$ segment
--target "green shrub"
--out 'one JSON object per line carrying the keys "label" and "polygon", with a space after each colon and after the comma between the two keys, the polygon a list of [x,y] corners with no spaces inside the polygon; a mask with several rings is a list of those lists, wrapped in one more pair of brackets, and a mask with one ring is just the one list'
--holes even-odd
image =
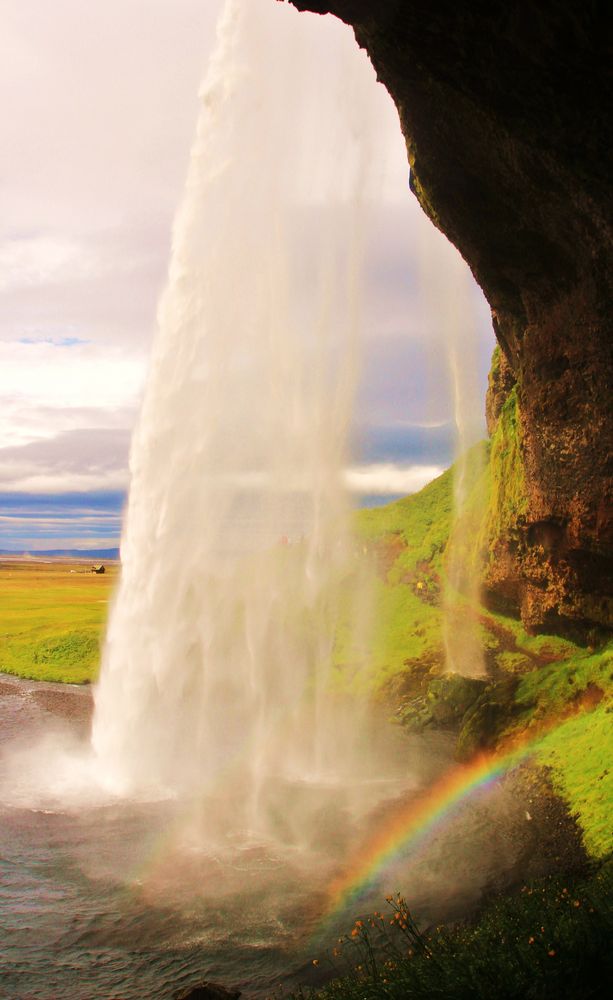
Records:
{"label": "green shrub", "polygon": [[553,877],[523,888],[519,893],[496,900],[487,906],[476,923],[422,931],[402,896],[388,897],[390,913],[387,918],[381,914],[359,921],[327,959],[315,964],[329,963],[334,979],[317,994],[319,1000],[506,1000],[587,1000],[606,996],[613,972],[613,956],[610,946],[613,918],[610,899],[611,866],[607,865],[590,878],[572,882]]}

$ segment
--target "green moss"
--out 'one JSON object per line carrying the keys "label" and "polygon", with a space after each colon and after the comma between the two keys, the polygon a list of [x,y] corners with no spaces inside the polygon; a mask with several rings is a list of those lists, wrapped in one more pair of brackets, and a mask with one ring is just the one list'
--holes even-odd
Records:
{"label": "green moss", "polygon": [[377,687],[405,668],[407,661],[418,660],[425,656],[442,656],[441,629],[441,610],[426,603],[415,596],[409,587],[403,584],[387,585],[379,583],[376,589],[374,607],[375,628],[370,655]]}
{"label": "green moss", "polygon": [[522,429],[518,403],[517,386],[514,386],[502,407],[499,420],[491,441],[489,468],[489,503],[486,521],[484,526],[491,548],[495,545],[496,540],[503,537],[507,540],[516,536],[518,523],[526,513],[528,505],[526,484],[522,453]]}
{"label": "green moss", "polygon": [[[611,646],[595,653],[555,635],[528,635],[519,620],[475,606],[459,595],[456,609],[463,617],[474,617],[488,659],[505,677],[489,685],[474,705],[468,707],[461,722],[458,753],[466,758],[482,746],[493,746],[505,731],[531,728],[548,719],[574,712],[576,703],[586,694],[604,692],[605,702],[595,710],[564,721],[546,738],[538,755],[551,769],[551,780],[581,824],[587,850],[599,858],[609,849],[611,787],[606,762],[611,760],[610,718],[605,704],[613,687],[613,668]],[[360,511],[356,516],[356,532],[378,569],[373,595],[373,631],[365,656],[372,668],[361,688],[383,689],[395,678],[419,677],[420,698],[405,704],[400,714],[409,726],[431,724],[446,706],[443,697],[440,710],[428,702],[428,690],[436,702],[437,681],[429,676],[432,665],[443,665],[441,592],[444,582],[453,504],[453,469],[418,494],[376,510]],[[515,391],[506,402],[489,454],[475,449],[469,471],[470,482],[460,540],[463,560],[476,559],[485,546],[485,532],[513,532],[526,507],[521,451],[521,431]],[[486,528],[481,519],[485,499]]]}
{"label": "green moss", "polygon": [[451,673],[433,679],[428,686],[427,697],[427,703],[433,719],[444,724],[460,720],[475,703],[481,695],[486,685],[486,680],[466,677],[459,674]]}
{"label": "green moss", "polygon": [[496,663],[498,667],[503,673],[516,674],[520,674],[525,672],[533,667],[533,661],[524,653],[516,651],[503,651],[496,654]]}
{"label": "green moss", "polygon": [[465,714],[456,744],[456,757],[461,760],[468,760],[477,752],[484,749],[494,749],[502,732],[507,728],[517,711],[514,698],[516,685],[515,677],[509,676],[500,681],[487,685],[481,695]]}
{"label": "green moss", "polygon": [[579,647],[570,640],[559,636],[542,633],[531,635],[527,633],[520,619],[488,610],[487,617],[495,628],[502,629],[508,633],[514,643],[521,649],[533,654],[555,660],[562,660],[576,652]]}
{"label": "green moss", "polygon": [[570,810],[576,817],[582,829],[585,848],[590,855],[596,858],[604,858],[611,854],[613,847],[612,805],[613,801],[613,699],[607,697],[593,712],[582,712],[553,731],[544,740],[538,751],[538,760],[550,767],[553,786],[568,804]]}
{"label": "green moss", "polygon": [[[613,801],[613,731],[613,643],[596,652],[577,648],[566,642],[565,658],[533,669],[519,678],[512,708],[519,714],[513,728],[521,732],[554,722],[554,727],[538,746],[537,758],[549,767],[553,786],[567,803],[571,813],[577,817],[588,853],[597,858],[605,857],[613,848],[611,805]],[[513,715],[507,713],[507,726]]]}
{"label": "green moss", "polygon": [[558,711],[575,700],[592,685],[604,692],[613,691],[613,644],[608,644],[603,650],[595,652],[573,647],[573,653],[566,658],[535,669],[523,676],[519,682],[516,697],[519,706],[545,709],[549,712]]}
{"label": "green moss", "polygon": [[490,369],[488,376],[488,383],[491,388],[494,384],[495,385],[500,372],[501,360],[502,355],[500,345],[496,344],[493,351],[491,360]]}

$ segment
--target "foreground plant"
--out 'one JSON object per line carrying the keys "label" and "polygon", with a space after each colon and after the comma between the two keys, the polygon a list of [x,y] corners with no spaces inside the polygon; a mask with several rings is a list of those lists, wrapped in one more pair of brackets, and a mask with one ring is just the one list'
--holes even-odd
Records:
{"label": "foreground plant", "polygon": [[548,1000],[589,1000],[607,996],[613,972],[610,944],[613,918],[610,898],[612,876],[610,863],[588,880],[573,884],[550,878],[489,905],[476,924],[422,931],[402,896],[388,897],[389,917],[379,913],[357,923],[326,959],[335,978],[318,993],[318,1000],[399,1000],[404,997],[419,1000]]}

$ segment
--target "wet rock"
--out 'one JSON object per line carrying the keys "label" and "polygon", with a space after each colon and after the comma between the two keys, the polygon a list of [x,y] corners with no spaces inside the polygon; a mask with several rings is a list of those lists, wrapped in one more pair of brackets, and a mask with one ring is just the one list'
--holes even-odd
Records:
{"label": "wet rock", "polygon": [[487,681],[480,678],[472,678],[453,673],[449,673],[422,681],[423,688],[420,694],[412,698],[404,699],[396,715],[408,732],[419,733],[430,727],[455,730],[462,721],[467,712],[476,702],[487,686]]}
{"label": "wet rock", "polygon": [[514,696],[518,680],[512,677],[487,686],[471,708],[466,713],[463,719],[456,746],[456,755],[459,760],[469,760],[477,751],[492,749],[496,744],[500,734],[508,725],[513,716],[518,710]]}
{"label": "wet rock", "polygon": [[198,984],[193,985],[175,994],[173,1000],[237,1000],[241,995],[240,991],[229,989],[219,984],[207,981],[204,981]]}
{"label": "wet rock", "polygon": [[430,682],[427,695],[427,704],[434,722],[438,724],[449,724],[460,721],[467,711],[478,700],[488,683],[483,679],[466,677],[455,673],[450,673],[434,679]]}

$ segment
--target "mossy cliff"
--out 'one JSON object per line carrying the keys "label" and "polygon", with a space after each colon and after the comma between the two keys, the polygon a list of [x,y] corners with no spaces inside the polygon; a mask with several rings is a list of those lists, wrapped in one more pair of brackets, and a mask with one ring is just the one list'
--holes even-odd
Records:
{"label": "mossy cliff", "polygon": [[397,105],[411,170],[410,186],[428,216],[460,250],[488,298],[501,353],[491,395],[501,397],[503,426],[493,435],[503,474],[513,465],[511,491],[497,478],[499,533],[493,541],[488,587],[492,603],[520,608],[526,626],[583,635],[611,621],[610,593],[613,540],[611,467],[613,343],[609,276],[612,262],[613,194],[610,147],[610,60],[607,55],[606,4],[549,1],[529,8],[493,0],[489,4],[425,3],[420,0],[290,0],[298,9],[335,14],[351,25]]}
{"label": "mossy cliff", "polygon": [[519,613],[525,626],[530,630],[548,629],[593,640],[599,634],[610,630],[613,619],[613,610],[607,558],[582,547],[578,534],[571,532],[569,519],[549,516],[541,519],[534,518],[533,485],[529,467],[526,421],[522,408],[520,386],[514,381],[502,352],[497,348],[492,362],[486,408],[491,439],[490,479],[491,491],[486,529],[488,544],[485,579],[486,598],[492,607]]}
{"label": "mossy cliff", "polygon": [[[391,950],[385,937],[385,954],[393,957],[379,968],[368,928],[378,929],[377,921],[358,922],[345,941],[359,946],[346,974],[322,989],[322,1000],[359,1000],[410,996],[541,998],[607,996],[609,978],[607,941],[611,923],[610,898],[613,784],[613,642],[595,648],[544,630],[528,632],[516,612],[519,591],[508,594],[503,608],[492,608],[492,593],[499,594],[497,575],[502,557],[517,559],[525,544],[526,490],[521,450],[522,430],[515,388],[508,389],[491,414],[492,437],[471,455],[472,486],[463,518],[453,521],[453,468],[413,496],[379,509],[356,512],[357,549],[378,575],[371,647],[364,651],[374,694],[386,702],[402,724],[413,730],[436,726],[456,733],[456,758],[469,761],[481,752],[519,744],[531,750],[522,764],[506,775],[507,786],[525,807],[526,823],[515,832],[525,843],[515,874],[522,892],[501,886],[475,921],[410,937],[402,953]],[[455,611],[472,624],[485,652],[485,675],[474,679],[447,672],[443,639],[445,617],[455,612],[448,600],[450,554],[460,531],[466,563],[482,577],[485,602],[455,591]],[[339,643],[336,667],[342,675],[346,670],[348,649]],[[405,907],[400,926],[406,931],[410,920]],[[584,916],[596,922],[587,927]]]}
{"label": "mossy cliff", "polygon": [[[455,732],[458,759],[469,759],[479,751],[491,749],[517,734],[539,733],[544,725],[548,734],[538,749],[538,762],[549,770],[550,781],[578,819],[588,854],[602,858],[611,851],[611,803],[613,799],[613,725],[613,643],[603,641],[595,648],[545,630],[529,633],[515,612],[512,594],[504,608],[492,608],[490,587],[498,571],[501,548],[507,545],[514,525],[521,524],[525,502],[521,479],[504,487],[497,478],[502,465],[510,475],[518,460],[513,450],[513,438],[519,433],[512,395],[505,403],[492,440],[475,449],[473,465],[474,493],[486,502],[477,508],[469,502],[463,533],[465,549],[484,582],[482,602],[457,592],[449,602],[448,562],[453,540],[453,467],[417,494],[378,509],[356,511],[355,526],[359,554],[368,561],[375,576],[372,629],[367,646],[358,651],[365,670],[361,679],[354,650],[341,630],[335,656],[339,680],[353,690],[368,687],[410,730],[441,726]],[[485,674],[477,679],[447,673],[443,625],[450,614],[468,622],[484,652]],[[512,437],[505,447],[505,434]]]}

